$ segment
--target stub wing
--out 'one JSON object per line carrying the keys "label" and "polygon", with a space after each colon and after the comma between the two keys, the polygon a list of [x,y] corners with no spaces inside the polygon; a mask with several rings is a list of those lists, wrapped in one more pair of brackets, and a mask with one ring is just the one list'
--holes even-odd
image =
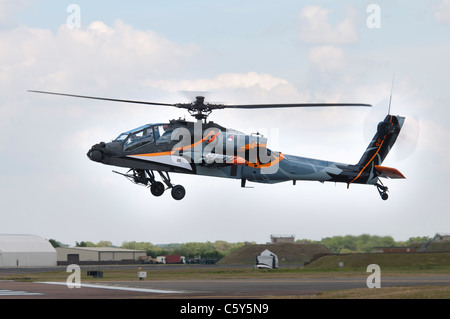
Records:
{"label": "stub wing", "polygon": [[405,177],[401,172],[394,168],[387,167],[375,165],[374,167],[378,174],[379,174],[378,177],[382,177],[392,179],[405,179]]}

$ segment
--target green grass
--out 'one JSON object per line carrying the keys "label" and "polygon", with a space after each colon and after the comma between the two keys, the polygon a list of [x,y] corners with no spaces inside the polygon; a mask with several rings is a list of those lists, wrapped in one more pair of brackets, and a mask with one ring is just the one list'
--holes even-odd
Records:
{"label": "green grass", "polygon": [[419,270],[436,269],[450,267],[450,253],[404,253],[400,254],[359,254],[337,255],[331,255],[320,258],[305,266],[306,269],[333,269],[340,268],[339,263],[343,262],[343,269],[366,269],[368,265],[373,264],[379,265],[381,269],[414,270]]}
{"label": "green grass", "polygon": [[316,295],[306,296],[299,296],[298,299],[450,299],[450,286],[418,286],[414,287],[391,287],[375,289],[370,289],[364,288],[323,292]]}

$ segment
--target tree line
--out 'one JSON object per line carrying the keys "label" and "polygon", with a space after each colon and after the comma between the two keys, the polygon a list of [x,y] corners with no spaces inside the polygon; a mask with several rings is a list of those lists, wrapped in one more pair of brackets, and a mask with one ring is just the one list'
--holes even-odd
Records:
{"label": "tree line", "polygon": [[130,249],[145,250],[148,256],[156,257],[162,255],[182,255],[189,259],[197,258],[204,258],[221,259],[233,251],[246,244],[244,243],[230,243],[225,241],[205,242],[192,242],[177,244],[156,245],[146,242],[138,242],[133,241],[129,242],[124,242],[120,248]]}
{"label": "tree line", "polygon": [[[255,244],[255,242],[245,242],[231,243],[219,240],[214,242],[199,242],[177,243],[158,245],[153,244],[149,242],[138,242],[134,241],[124,242],[119,247],[115,246],[109,241],[101,241],[97,243],[86,241],[76,242],[76,247],[112,247],[139,250],[145,250],[148,256],[156,257],[157,256],[178,254],[190,259],[198,257],[220,259],[246,244]],[[306,239],[300,239],[295,242],[302,244],[311,243],[324,245],[334,253],[340,254],[349,253],[369,253],[374,251],[376,247],[411,247],[418,248],[432,239],[429,237],[412,237],[405,241],[396,241],[390,236],[382,236],[363,234],[358,236],[351,235],[327,237],[317,241]],[[54,247],[67,247],[68,245],[63,244],[51,238],[49,241]]]}
{"label": "tree line", "polygon": [[299,240],[296,242],[305,242],[322,244],[333,252],[338,254],[353,253],[371,253],[378,247],[405,247],[418,248],[427,242],[431,240],[431,238],[426,236],[422,237],[412,237],[405,241],[396,241],[390,236],[382,236],[364,234],[357,236],[351,235],[327,237],[320,240],[321,241]]}

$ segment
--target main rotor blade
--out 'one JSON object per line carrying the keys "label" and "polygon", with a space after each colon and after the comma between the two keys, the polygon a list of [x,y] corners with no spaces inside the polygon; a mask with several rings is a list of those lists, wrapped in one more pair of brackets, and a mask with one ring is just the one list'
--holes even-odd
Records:
{"label": "main rotor blade", "polygon": [[175,104],[160,103],[152,102],[141,101],[129,100],[118,99],[106,98],[89,96],[77,95],[61,93],[49,92],[44,91],[28,90],[28,92],[37,93],[47,94],[64,96],[82,98],[99,100],[110,101],[119,102],[130,103],[141,104],[152,105],[171,106],[175,106]]}
{"label": "main rotor blade", "polygon": [[250,109],[265,108],[282,108],[303,107],[352,107],[356,106],[367,107],[373,106],[369,104],[353,103],[302,103],[296,104],[260,104],[238,105],[225,105],[224,108]]}

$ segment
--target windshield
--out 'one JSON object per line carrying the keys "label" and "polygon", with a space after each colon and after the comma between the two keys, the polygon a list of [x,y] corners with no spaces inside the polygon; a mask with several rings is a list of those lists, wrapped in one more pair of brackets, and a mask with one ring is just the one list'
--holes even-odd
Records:
{"label": "windshield", "polygon": [[123,133],[115,140],[118,141],[123,141],[123,150],[127,152],[133,151],[133,150],[145,145],[156,142],[159,145],[164,144],[168,144],[172,142],[171,137],[172,130],[169,124],[157,124],[153,125],[149,124]]}
{"label": "windshield", "polygon": [[118,137],[113,141],[123,141],[128,135],[128,133],[122,133],[122,134],[118,136],[120,137]]}
{"label": "windshield", "polygon": [[114,141],[122,141],[126,139],[129,135],[135,133],[144,129],[147,128],[151,127],[151,124],[147,124],[147,125],[142,126],[126,132],[120,134]]}

